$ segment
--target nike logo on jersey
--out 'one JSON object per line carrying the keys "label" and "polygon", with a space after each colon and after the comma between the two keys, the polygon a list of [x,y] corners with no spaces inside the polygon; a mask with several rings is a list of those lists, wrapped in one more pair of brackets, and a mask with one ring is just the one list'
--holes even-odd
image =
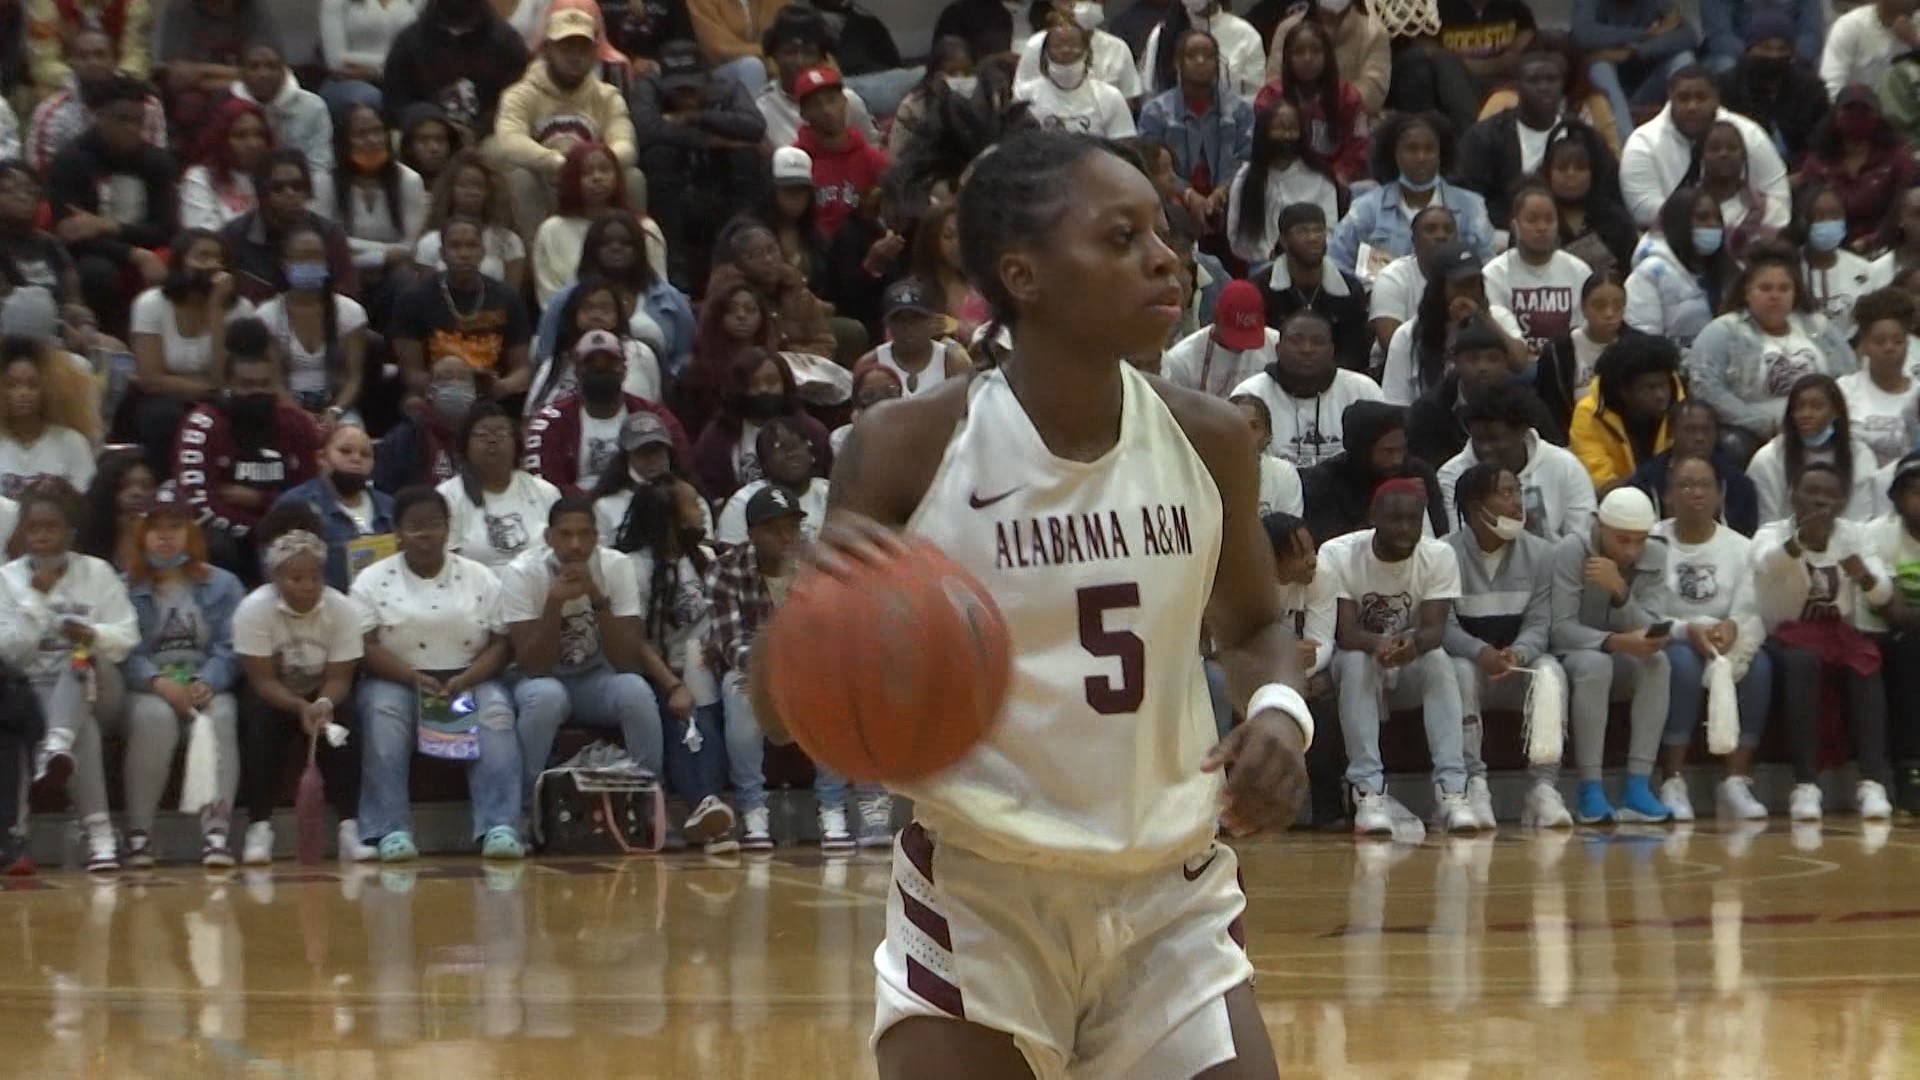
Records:
{"label": "nike logo on jersey", "polygon": [[996,504],[1023,490],[1023,484],[998,495],[983,498],[978,492],[970,493],[969,500],[970,507],[976,510],[984,509]]}
{"label": "nike logo on jersey", "polygon": [[1216,846],[1210,850],[1206,859],[1196,868],[1190,868],[1183,864],[1182,869],[1183,876],[1187,882],[1195,882],[1206,872],[1217,858],[1219,850]]}

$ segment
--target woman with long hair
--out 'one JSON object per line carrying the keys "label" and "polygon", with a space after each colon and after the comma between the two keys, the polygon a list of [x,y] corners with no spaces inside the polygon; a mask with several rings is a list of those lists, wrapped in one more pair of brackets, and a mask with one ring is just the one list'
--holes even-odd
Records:
{"label": "woman with long hair", "polygon": [[942,314],[954,319],[957,327],[954,337],[963,341],[970,341],[974,332],[992,317],[985,300],[971,284],[962,266],[956,211],[952,202],[936,202],[928,208],[915,231],[910,261],[910,275],[933,288],[942,301]]}
{"label": "woman with long hair", "polygon": [[1848,340],[1854,336],[1853,310],[1858,299],[1881,284],[1875,280],[1874,264],[1847,246],[1849,229],[1846,204],[1840,192],[1822,180],[1803,180],[1795,193],[1793,218],[1785,236],[1800,249],[1803,272],[1813,308],[1834,323]]}
{"label": "woman with long hair", "polygon": [[1641,234],[1627,210],[1619,187],[1618,164],[1591,127],[1565,126],[1550,135],[1536,178],[1552,193],[1558,215],[1561,247],[1599,272],[1616,265],[1624,276],[1631,267],[1634,249]]}
{"label": "woman with long hair", "polygon": [[264,108],[248,99],[231,97],[216,108],[195,142],[190,165],[179,182],[180,227],[217,230],[258,207],[258,197],[252,178],[276,141]]}
{"label": "woman with long hair", "polygon": [[135,300],[130,317],[130,343],[136,362],[133,388],[123,405],[122,424],[145,450],[157,470],[170,473],[172,445],[181,420],[192,403],[213,396],[224,386],[226,361],[225,333],[227,324],[254,314],[254,306],[237,293],[226,243],[219,234],[204,230],[186,230],[173,242],[168,276],[162,285],[146,290]]}
{"label": "woman with long hair", "polygon": [[361,303],[334,290],[324,237],[316,227],[302,223],[282,235],[283,275],[288,289],[258,309],[258,317],[279,344],[286,387],[294,402],[317,418],[330,422],[357,416],[364,380],[369,316]]}
{"label": "woman with long hair", "polygon": [[140,634],[123,668],[128,692],[125,719],[124,775],[127,822],[126,865],[142,870],[155,865],[150,834],[183,734],[192,730],[201,714],[208,718],[215,743],[216,781],[213,799],[197,807],[202,835],[202,864],[227,868],[235,863],[229,842],[229,824],[240,772],[235,691],[241,677],[234,653],[232,618],[246,591],[236,575],[208,563],[205,538],[186,501],[168,486],[129,534],[121,561]]}
{"label": "woman with long hair", "polygon": [[548,512],[562,495],[555,485],[526,471],[518,424],[504,409],[491,402],[481,402],[470,411],[459,439],[459,473],[436,488],[450,513],[449,549],[497,571],[544,536]]}
{"label": "woman with long hair", "polygon": [[906,393],[904,384],[898,372],[869,359],[856,366],[852,374],[852,407],[847,423],[830,431],[829,447],[837,455],[851,433],[853,426],[864,412],[886,401],[902,398]]}
{"label": "woman with long hair", "polygon": [[140,638],[137,619],[123,582],[110,563],[72,550],[84,507],[77,492],[63,480],[44,477],[18,495],[19,520],[7,547],[10,561],[0,568],[0,659],[29,679],[46,722],[33,762],[35,788],[67,792],[74,802],[87,849],[87,868],[98,873],[120,868],[118,843],[109,815],[99,724],[117,715],[125,695],[120,666]]}
{"label": "woman with long hair", "polygon": [[158,488],[159,477],[139,448],[120,448],[108,451],[99,458],[97,471],[85,495],[85,510],[75,550],[116,564],[123,550],[122,540],[145,513]]}
{"label": "woman with long hair", "polygon": [[[1481,267],[1463,259],[1457,267],[1428,279],[1417,308],[1415,318],[1399,326],[1390,342],[1379,383],[1387,401],[1408,406],[1446,377],[1450,335],[1456,326],[1472,318],[1497,335],[1505,347],[1509,366],[1518,373],[1531,359],[1513,312],[1489,302]],[[1457,240],[1448,251],[1462,250]]]}
{"label": "woman with long hair", "polygon": [[1863,522],[1874,516],[1877,497],[1873,480],[1878,463],[1871,447],[1854,435],[1845,397],[1836,379],[1826,374],[1808,374],[1796,380],[1786,399],[1785,416],[1777,435],[1756,451],[1746,469],[1755,484],[1762,522],[1774,521],[1788,514],[1791,491],[1807,465],[1818,462],[1830,467],[1849,493],[1840,516]]}
{"label": "woman with long hair", "polygon": [[667,257],[665,237],[651,220],[634,214],[630,207],[625,171],[611,149],[603,144],[582,142],[571,148],[559,173],[556,212],[540,224],[532,245],[531,256],[536,296],[543,306],[575,278],[590,228],[606,214],[616,210],[638,220],[647,238],[645,256],[657,278],[667,279]]}
{"label": "woman with long hair", "polygon": [[1019,83],[1015,93],[1045,125],[1108,139],[1131,137],[1136,131],[1133,115],[1122,92],[1092,74],[1093,60],[1090,35],[1076,23],[1067,19],[1047,31],[1043,46],[1039,77]]}
{"label": "woman with long hair", "polygon": [[582,349],[617,351],[621,361],[620,394],[658,403],[664,401],[666,384],[658,357],[648,343],[630,335],[632,299],[622,286],[597,278],[586,280],[569,292],[561,310],[560,325],[552,357],[535,372],[525,411],[527,415],[581,389],[580,361],[592,354]]}
{"label": "woman with long hair", "polygon": [[812,176],[813,162],[807,152],[797,147],[786,147],[775,151],[772,183],[765,191],[755,216],[773,229],[782,249],[782,257],[805,277],[815,289],[821,288],[828,269],[828,240],[816,225],[816,200]]}
{"label": "woman with long hair", "polygon": [[776,417],[789,417],[808,438],[818,470],[823,474],[831,472],[831,453],[828,433],[822,424],[805,412],[791,368],[780,354],[750,347],[737,353],[729,366],[718,411],[707,423],[693,448],[695,481],[702,494],[716,503],[724,500],[744,485],[765,476],[757,451],[759,429]]}
{"label": "woman with long hair", "polygon": [[711,290],[702,307],[694,354],[670,404],[674,412],[694,430],[702,430],[720,407],[725,385],[735,357],[750,349],[778,352],[772,323],[765,299],[756,288],[742,280]]}
{"label": "woman with long hair", "polygon": [[1884,116],[1874,91],[1857,86],[1843,89],[1826,116],[1810,135],[1808,152],[1801,165],[1799,183],[1824,182],[1838,195],[1844,207],[1847,246],[1856,252],[1868,250],[1875,242],[1889,205],[1900,200],[1920,178],[1910,148]]}
{"label": "woman with long hair", "polygon": [[1647,239],[1626,282],[1626,322],[1640,332],[1673,339],[1684,348],[1712,321],[1725,289],[1731,285],[1738,270],[1725,248],[1725,232],[1719,202],[1701,188],[1682,186],[1666,199],[1658,215],[1659,232]]}
{"label": "woman with long hair", "polygon": [[1278,219],[1283,208],[1303,201],[1320,207],[1329,223],[1340,220],[1341,198],[1338,180],[1307,142],[1299,108],[1283,97],[1266,105],[1255,117],[1250,156],[1231,181],[1226,228],[1233,255],[1253,266],[1277,257],[1280,234]]}
{"label": "woman with long hair", "polygon": [[939,98],[948,95],[971,99],[980,86],[970,45],[965,38],[955,35],[944,35],[933,42],[925,65],[923,78],[902,99],[895,111],[886,146],[889,156],[896,161],[907,155],[919,128],[929,110]]}
{"label": "woman with long hair", "polygon": [[485,225],[482,273],[518,291],[525,286],[528,256],[514,216],[512,196],[506,181],[485,155],[475,150],[461,150],[452,157],[431,190],[431,197],[420,238],[414,250],[414,261],[422,272],[437,272],[446,269],[441,253],[440,229],[453,215],[473,217]]}
{"label": "woman with long hair", "polygon": [[[1392,259],[1414,253],[1411,218],[1424,208],[1438,204],[1452,211],[1457,235],[1484,261],[1492,256],[1493,233],[1483,197],[1446,180],[1444,174],[1452,159],[1453,136],[1445,119],[1422,114],[1399,114],[1382,126],[1372,145],[1370,172],[1380,186],[1356,198],[1331,235],[1326,258],[1335,266],[1370,281]],[[1373,266],[1356,266],[1361,247],[1370,249]]]}
{"label": "woman with long hair", "polygon": [[269,514],[289,505],[309,506],[317,517],[307,530],[315,533],[326,544],[325,561],[326,585],[344,593],[355,576],[373,562],[392,553],[394,524],[392,496],[373,487],[374,446],[366,430],[356,424],[344,422],[336,424],[327,434],[318,458],[319,475],[282,493]]}
{"label": "woman with long hair", "polygon": [[82,491],[91,483],[95,472],[94,445],[99,435],[99,420],[91,401],[91,385],[85,373],[64,353],[29,337],[0,338],[0,391],[5,394],[0,406],[0,495],[12,495],[33,478],[44,475],[60,477]]}
{"label": "woman with long hair", "polygon": [[629,552],[634,536],[633,516],[645,512],[634,503],[645,489],[661,494],[671,511],[684,549],[699,545],[713,532],[712,508],[689,480],[689,474],[666,423],[651,413],[640,413],[629,416],[621,427],[621,453],[610,460],[588,495],[595,508],[596,525],[602,545]]}
{"label": "woman with long hair", "polygon": [[1369,122],[1359,91],[1341,76],[1331,35],[1317,19],[1303,19],[1289,30],[1280,49],[1282,63],[1280,75],[1264,84],[1253,105],[1262,111],[1280,99],[1291,103],[1299,113],[1303,131],[1302,144],[1325,162],[1344,188],[1365,175]]}
{"label": "woman with long hair", "polygon": [[[622,337],[644,343],[658,359],[663,375],[669,380],[683,376],[694,348],[696,318],[687,296],[660,274],[652,251],[654,242],[650,224],[618,210],[607,211],[594,221],[585,236],[577,268],[577,282],[599,281],[618,286],[626,300],[627,320]],[[567,315],[575,286],[570,284],[546,301],[536,332],[533,353],[536,366],[559,362],[565,354],[556,347],[564,329],[575,324]]]}
{"label": "woman with long hair", "polygon": [[1178,85],[1177,46],[1184,33],[1194,28],[1206,31],[1218,42],[1222,80],[1228,90],[1242,100],[1250,100],[1256,95],[1266,74],[1266,45],[1258,30],[1218,0],[1184,0],[1166,5],[1164,16],[1148,35],[1141,53],[1140,73],[1145,96],[1151,97]]}
{"label": "woman with long hair", "polygon": [[392,132],[379,111],[363,104],[349,107],[336,125],[336,163],[333,178],[332,204],[326,211],[346,232],[365,297],[390,277],[403,282],[424,223],[427,203],[425,183],[421,175],[392,155]]}
{"label": "woman with long hair", "polygon": [[[455,153],[466,148],[467,135],[463,129],[454,125],[440,106],[430,102],[420,102],[403,109],[398,116],[400,134],[399,155],[400,163],[418,173],[424,185],[430,187],[436,184]],[[341,122],[341,113],[336,113],[336,132]],[[352,0],[352,2],[377,2],[377,0]]]}
{"label": "woman with long hair", "polygon": [[1754,244],[1771,239],[1790,222],[1791,206],[1772,198],[1751,182],[1746,144],[1739,128],[1726,120],[1714,123],[1700,142],[1700,187],[1719,203],[1728,252],[1736,261],[1743,260],[1748,249]]}

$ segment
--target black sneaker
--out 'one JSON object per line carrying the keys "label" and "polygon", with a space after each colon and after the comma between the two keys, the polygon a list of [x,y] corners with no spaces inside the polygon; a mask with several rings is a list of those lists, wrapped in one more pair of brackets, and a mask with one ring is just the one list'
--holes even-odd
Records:
{"label": "black sneaker", "polygon": [[1894,777],[1896,811],[1903,816],[1920,817],[1920,766],[1912,765],[1903,765],[1898,768]]}

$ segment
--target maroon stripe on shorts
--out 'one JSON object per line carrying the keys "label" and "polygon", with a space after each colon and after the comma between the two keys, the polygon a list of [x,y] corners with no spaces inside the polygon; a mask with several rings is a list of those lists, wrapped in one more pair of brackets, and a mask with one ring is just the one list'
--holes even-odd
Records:
{"label": "maroon stripe on shorts", "polygon": [[902,887],[896,884],[903,903],[903,912],[908,922],[923,932],[942,949],[950,953],[952,948],[949,924],[946,919],[911,895]]}
{"label": "maroon stripe on shorts", "polygon": [[965,1011],[962,993],[956,985],[936,974],[911,956],[905,958],[908,989],[936,1008],[958,1019],[965,1019]]}
{"label": "maroon stripe on shorts", "polygon": [[900,839],[901,849],[911,863],[930,884],[934,881],[933,864],[934,847],[932,839],[917,822],[912,822],[901,832]]}

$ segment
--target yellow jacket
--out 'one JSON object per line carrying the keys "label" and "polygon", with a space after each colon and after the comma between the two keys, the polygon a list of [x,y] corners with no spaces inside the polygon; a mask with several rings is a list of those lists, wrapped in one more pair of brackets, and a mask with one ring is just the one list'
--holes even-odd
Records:
{"label": "yellow jacket", "polygon": [[[1595,378],[1575,406],[1569,429],[1569,448],[1586,468],[1597,490],[1629,478],[1640,463],[1635,459],[1632,443],[1618,414],[1602,408],[1599,397],[1599,380]],[[1654,453],[1664,452],[1671,444],[1671,421],[1663,420],[1655,436]],[[1673,382],[1675,404],[1684,397],[1684,389],[1676,375]]]}
{"label": "yellow jacket", "polygon": [[697,40],[710,65],[719,65],[747,56],[762,56],[761,37],[772,23],[777,12],[787,5],[787,0],[688,0],[687,11]]}
{"label": "yellow jacket", "polygon": [[150,37],[153,29],[153,13],[148,0],[100,0],[99,4],[82,2],[63,4],[53,0],[27,0],[25,7],[26,34],[32,79],[42,99],[63,87],[71,71],[65,57],[68,40],[81,29],[88,12],[114,37],[117,69],[142,80],[151,77]]}

